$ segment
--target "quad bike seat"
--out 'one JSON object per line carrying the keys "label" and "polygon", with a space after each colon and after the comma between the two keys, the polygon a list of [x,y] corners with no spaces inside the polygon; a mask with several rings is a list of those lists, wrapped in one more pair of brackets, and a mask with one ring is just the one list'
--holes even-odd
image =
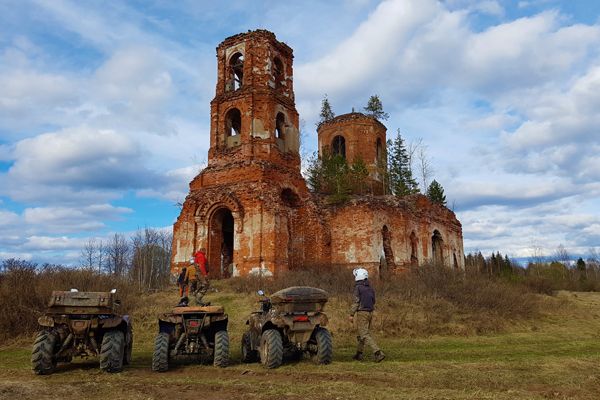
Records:
{"label": "quad bike seat", "polygon": [[196,306],[174,307],[172,313],[175,314],[200,313],[216,314],[220,314],[224,313],[224,308],[221,306],[206,305],[208,306]]}

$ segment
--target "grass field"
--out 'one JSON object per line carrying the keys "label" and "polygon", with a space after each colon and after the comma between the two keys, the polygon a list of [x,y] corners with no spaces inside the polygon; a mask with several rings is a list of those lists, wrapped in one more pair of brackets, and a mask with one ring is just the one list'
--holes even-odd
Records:
{"label": "grass field", "polygon": [[480,336],[435,336],[424,338],[391,337],[377,330],[374,335],[388,356],[383,363],[351,361],[355,346],[350,324],[344,319],[346,303],[333,301],[328,305],[335,345],[335,357],[332,365],[316,366],[308,360],[287,364],[275,370],[266,370],[258,364],[241,364],[239,345],[245,315],[254,308],[253,299],[222,287],[220,291],[207,296],[212,302],[225,305],[230,318],[232,365],[224,369],[194,364],[178,365],[164,374],[153,373],[150,369],[152,345],[156,327],[156,315],[177,302],[174,290],[145,296],[134,314],[135,344],[133,365],[120,374],[107,374],[99,372],[97,361],[93,359],[60,366],[55,374],[48,376],[37,376],[32,373],[29,360],[32,337],[22,338],[0,348],[0,399],[284,399],[600,399],[600,294],[561,292],[556,297],[543,299],[550,304],[542,315],[532,320],[517,321],[500,334]]}

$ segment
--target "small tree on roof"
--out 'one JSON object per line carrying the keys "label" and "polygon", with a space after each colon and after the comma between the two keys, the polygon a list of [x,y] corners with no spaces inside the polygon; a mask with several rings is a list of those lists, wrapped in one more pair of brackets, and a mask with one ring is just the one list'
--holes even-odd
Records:
{"label": "small tree on roof", "polygon": [[328,121],[334,118],[335,114],[332,109],[328,99],[327,94],[325,94],[323,99],[322,100],[321,111],[319,117],[320,117],[317,126],[324,122]]}
{"label": "small tree on roof", "polygon": [[389,118],[389,114],[384,111],[382,103],[378,96],[379,95],[372,95],[369,99],[367,105],[364,109],[365,113],[379,120],[386,120]]}
{"label": "small tree on roof", "polygon": [[429,186],[427,190],[427,197],[434,203],[440,204],[446,206],[446,197],[444,193],[444,190],[441,184],[440,184],[434,179]]}
{"label": "small tree on roof", "polygon": [[419,193],[418,185],[412,176],[412,172],[410,164],[409,156],[406,149],[404,141],[398,128],[396,139],[392,140],[388,140],[388,156],[389,160],[388,162],[390,185],[391,190],[394,195],[400,197],[412,194]]}

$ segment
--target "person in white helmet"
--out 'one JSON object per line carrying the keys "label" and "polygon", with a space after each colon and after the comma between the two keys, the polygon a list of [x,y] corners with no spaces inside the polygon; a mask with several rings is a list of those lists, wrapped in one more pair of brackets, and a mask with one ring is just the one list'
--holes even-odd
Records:
{"label": "person in white helmet", "polygon": [[377,345],[370,333],[370,329],[371,325],[375,302],[375,293],[373,289],[369,284],[368,277],[368,271],[363,268],[355,268],[353,274],[355,279],[354,300],[350,312],[350,322],[356,322],[357,336],[357,351],[353,358],[359,361],[363,359],[363,351],[366,344],[372,349],[374,358],[376,362],[382,361],[386,356]]}

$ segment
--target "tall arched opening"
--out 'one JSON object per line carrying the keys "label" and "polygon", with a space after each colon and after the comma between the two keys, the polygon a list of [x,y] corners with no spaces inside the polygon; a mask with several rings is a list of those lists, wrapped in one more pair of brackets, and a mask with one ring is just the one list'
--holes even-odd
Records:
{"label": "tall arched opening", "polygon": [[412,267],[418,267],[418,240],[416,235],[414,231],[412,231],[410,235],[410,244],[411,248],[410,263]]}
{"label": "tall arched opening", "polygon": [[213,278],[227,278],[231,276],[233,268],[234,258],[234,219],[231,210],[224,207],[215,211],[210,218],[209,227],[208,259],[209,275]]}
{"label": "tall arched opening", "polygon": [[382,240],[383,246],[384,256],[386,263],[387,269],[391,270],[395,268],[394,256],[391,243],[391,234],[386,224],[382,228]]}
{"label": "tall arched opening", "polygon": [[435,265],[443,265],[444,260],[443,253],[443,241],[441,233],[437,230],[435,230],[432,237],[432,249],[433,261]]}

